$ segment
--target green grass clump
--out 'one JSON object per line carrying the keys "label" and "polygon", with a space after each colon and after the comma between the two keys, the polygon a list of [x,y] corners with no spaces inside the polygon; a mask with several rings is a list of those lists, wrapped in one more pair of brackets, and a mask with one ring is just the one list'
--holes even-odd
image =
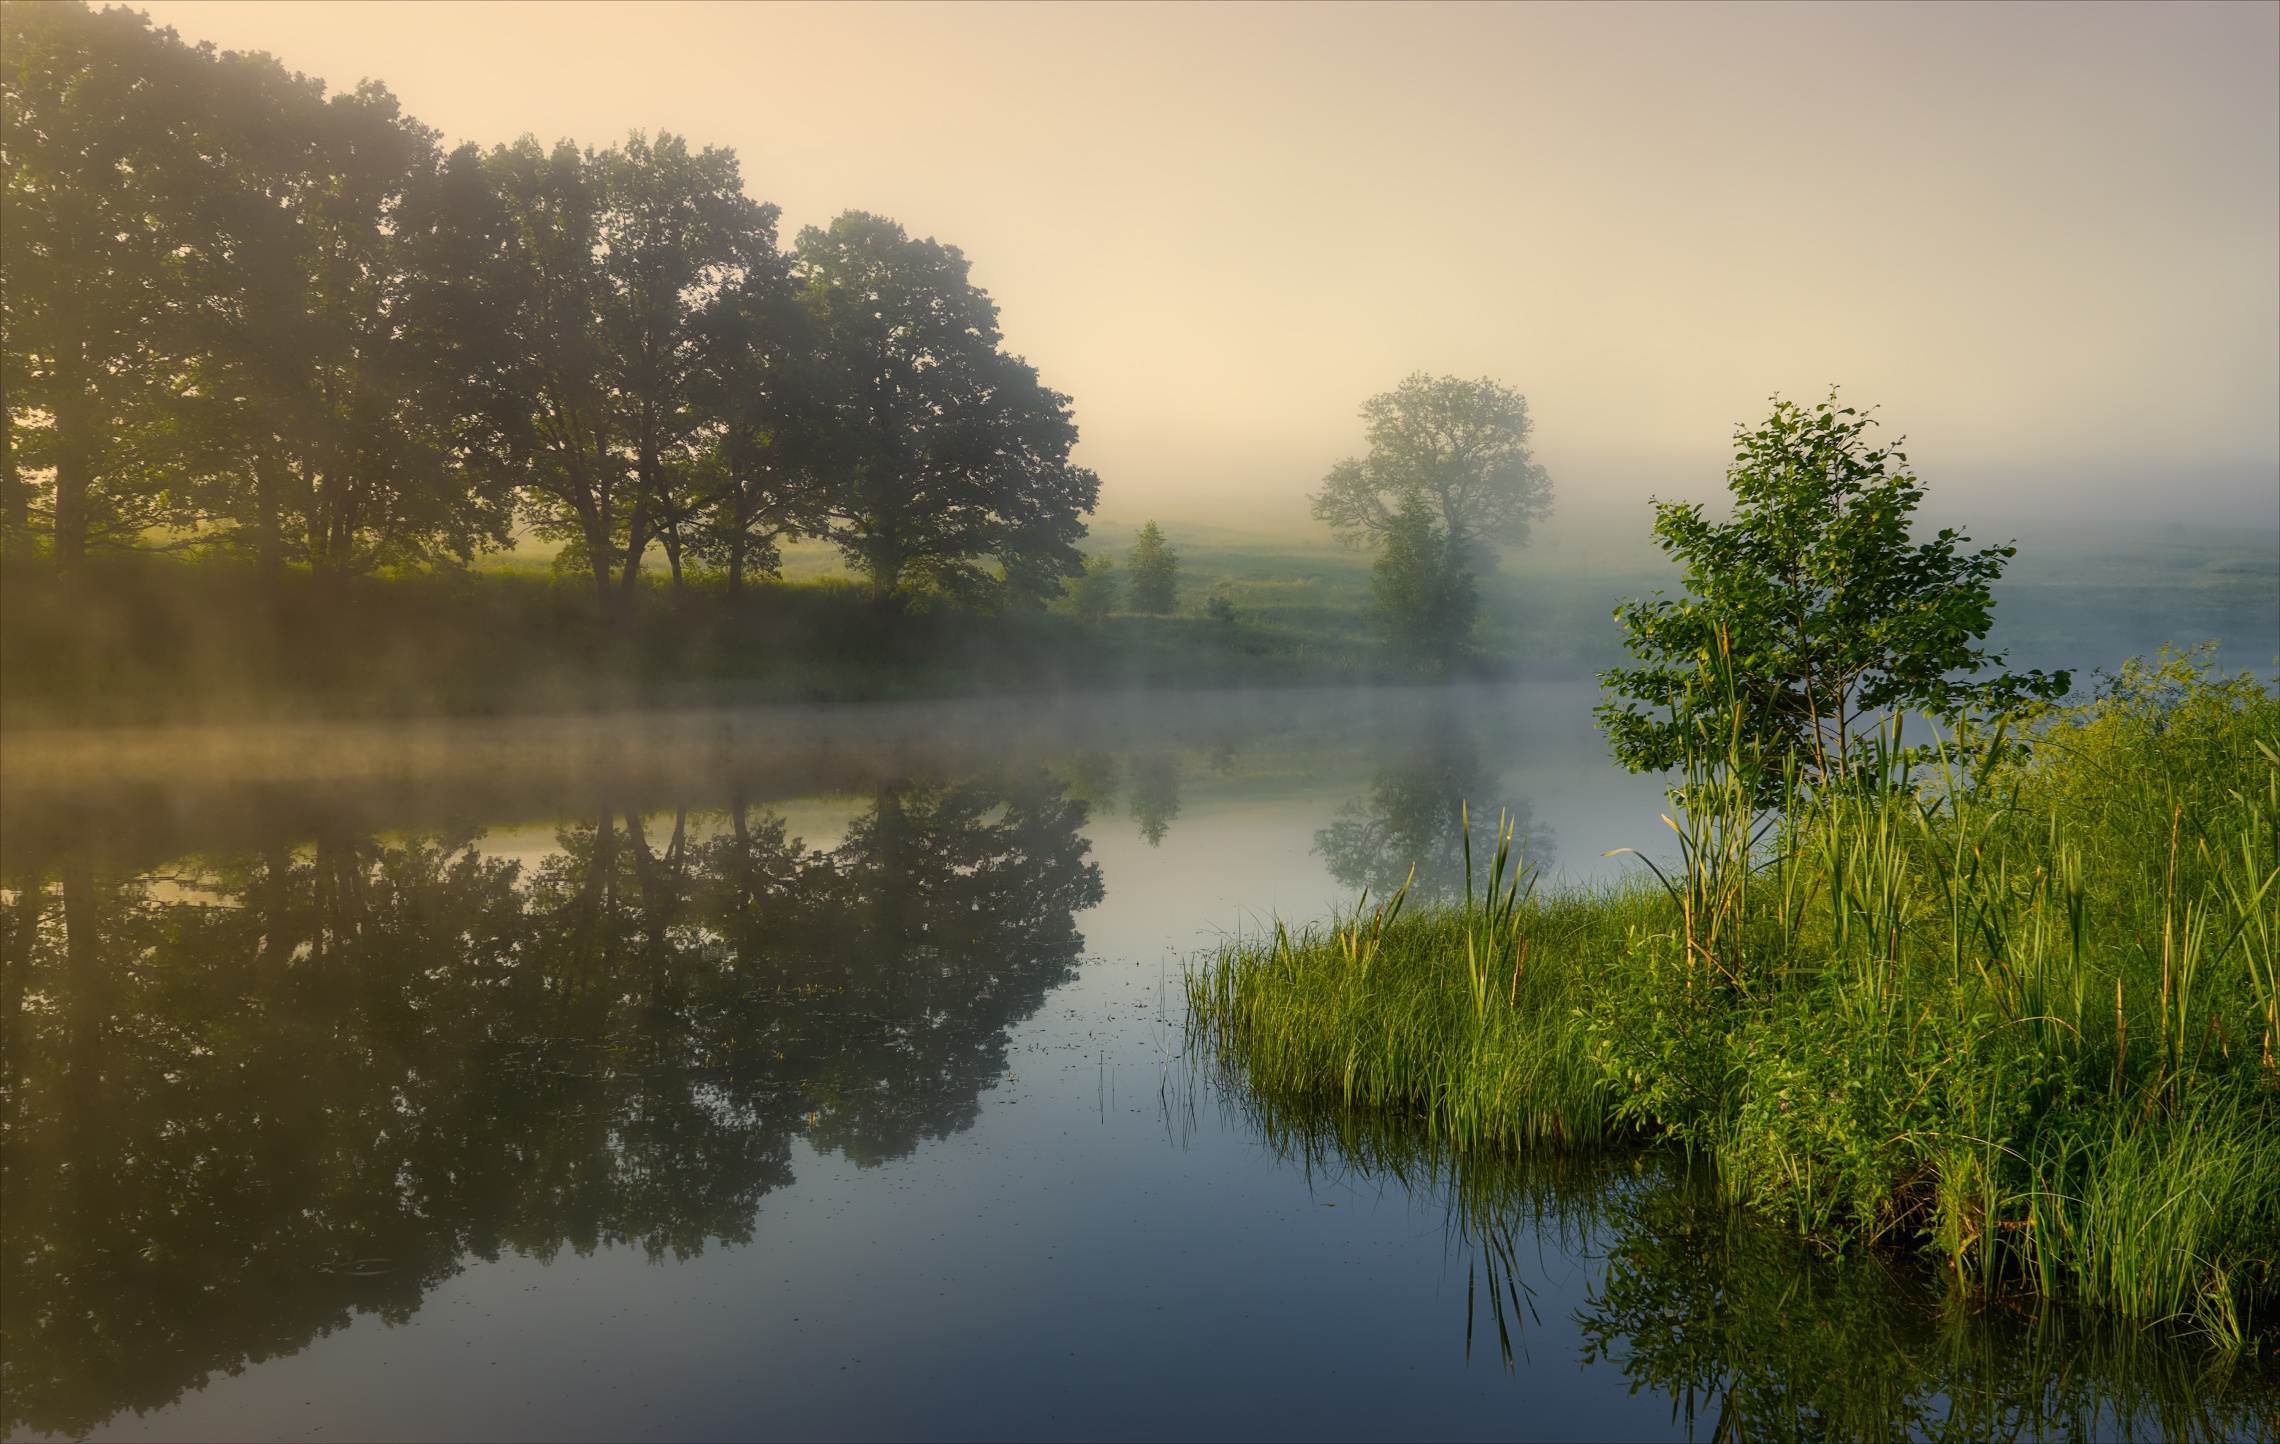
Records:
{"label": "green grass clump", "polygon": [[1736,758],[1705,769],[1679,791],[1683,867],[1622,886],[1538,897],[1511,875],[1501,848],[1482,893],[1457,906],[1404,912],[1401,897],[1314,928],[1233,943],[1188,980],[1191,1025],[1246,1090],[1407,1114],[1458,1151],[1665,1142],[1709,1163],[1721,1196],[1838,1250],[1854,1244],[1913,1244],[1973,1286],[2062,1295],[2136,1319],[2190,1318],[2231,1344],[2280,1287],[2280,697],[2255,678],[2218,676],[2202,656],[2129,663],[2091,703],[2043,717],[2025,747],[1996,735],[1948,741],[1917,773],[1895,762],[1876,784],[1798,796],[1778,814],[1753,812]]}

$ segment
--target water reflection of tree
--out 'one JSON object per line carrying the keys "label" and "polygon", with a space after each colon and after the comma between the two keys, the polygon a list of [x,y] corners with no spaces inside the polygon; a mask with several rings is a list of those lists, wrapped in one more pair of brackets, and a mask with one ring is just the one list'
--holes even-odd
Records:
{"label": "water reflection of tree", "polygon": [[1497,781],[1484,765],[1470,731],[1444,715],[1409,754],[1376,770],[1367,801],[1346,803],[1330,826],[1316,833],[1314,847],[1341,885],[1357,890],[1366,887],[1381,898],[1401,886],[1415,866],[1412,896],[1431,899],[1463,893],[1465,880],[1465,830],[1468,813],[1474,842],[1484,867],[1501,818],[1513,828],[1516,852],[1545,871],[1553,864],[1554,843],[1550,829],[1537,825],[1525,799],[1500,799]]}
{"label": "water reflection of tree", "polygon": [[295,1349],[366,1310],[401,1320],[467,1257],[633,1243],[660,1257],[749,1239],[761,1196],[788,1182],[795,1136],[873,1164],[972,1122],[982,1086],[1005,1065],[1005,1031],[1071,971],[1083,944],[1072,917],[1102,895],[1080,831],[1084,810],[1040,775],[883,788],[835,851],[804,849],[775,817],[740,806],[659,823],[628,810],[563,828],[554,851],[527,872],[458,836],[388,840],[342,831],[122,877],[67,856],[11,862],[0,936],[5,1065],[0,1164],[6,1257],[0,1279],[7,1427],[80,1433],[120,1410],[160,1407],[208,1376]]}
{"label": "water reflection of tree", "polygon": [[1131,812],[1139,825],[1141,836],[1153,847],[1158,846],[1181,807],[1181,778],[1180,759],[1175,753],[1137,755],[1132,761],[1129,800]]}
{"label": "water reflection of tree", "polygon": [[1618,1368],[1635,1385],[1669,1398],[1693,1437],[1711,1440],[1901,1438],[2101,1438],[2228,1439],[2262,1437],[2280,1412],[2280,1363],[2253,1347],[2227,1354],[2193,1329],[2125,1324],[2045,1302],[2030,1310],[1952,1294],[1944,1275],[1868,1251],[1841,1259],[1720,1199],[1714,1182],[1676,1156],[1460,1153],[1401,1117],[1261,1099],[1222,1071],[1220,1096],[1277,1150],[1323,1180],[1397,1186],[1444,1206],[1453,1252],[1466,1266],[1467,1349],[1498,1348],[1509,1368],[1541,1322],[1530,1278],[1545,1247],[1601,1260],[1600,1279],[1575,1317],[1586,1365]]}

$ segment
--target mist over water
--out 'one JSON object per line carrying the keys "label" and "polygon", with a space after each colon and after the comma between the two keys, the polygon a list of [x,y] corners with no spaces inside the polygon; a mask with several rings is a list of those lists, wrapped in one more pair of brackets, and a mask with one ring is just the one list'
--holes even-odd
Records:
{"label": "mist over water", "polygon": [[[1461,1160],[1384,1123],[1270,1107],[1187,1053],[1179,980],[1184,962],[1225,935],[1314,918],[1417,867],[1419,894],[1462,889],[1462,818],[1512,818],[1529,860],[1568,883],[1614,880],[1609,847],[1654,844],[1659,784],[1613,770],[1587,718],[1591,689],[1572,686],[1216,694],[709,711],[579,719],[288,726],[11,740],[0,810],[8,964],[8,1433],[226,1438],[261,1433],[539,1437],[1253,1433],[1689,1437],[1792,1407],[1886,1419],[2202,1423],[2222,1435],[2275,1397],[2253,1357],[2212,1385],[2189,1343],[2046,1312],[2019,1322],[1945,1311],[1933,1282],[1868,1261],[1841,1268],[1772,1228],[1737,1221],[1670,1161]],[[1835,1360],[1888,1359],[1830,1393]]]}

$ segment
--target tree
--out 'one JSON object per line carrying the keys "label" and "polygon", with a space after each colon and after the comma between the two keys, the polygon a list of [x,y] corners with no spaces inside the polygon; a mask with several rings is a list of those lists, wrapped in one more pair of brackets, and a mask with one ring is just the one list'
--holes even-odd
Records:
{"label": "tree", "polygon": [[840,369],[840,444],[826,508],[824,531],[870,579],[880,601],[914,589],[1042,602],[1083,566],[1077,544],[1097,497],[1098,477],[1068,459],[1078,436],[1066,397],[1042,385],[1033,367],[1002,349],[995,302],[969,279],[969,264],[956,247],[910,237],[890,219],[851,211],[798,237],[797,255],[804,300],[823,328]]}
{"label": "tree", "polygon": [[1490,379],[1433,378],[1419,371],[1393,390],[1370,398],[1361,408],[1369,450],[1365,457],[1344,459],[1330,470],[1312,512],[1350,545],[1370,546],[1385,537],[1405,499],[1415,493],[1429,504],[1451,560],[1467,570],[1479,564],[1483,547],[1526,542],[1532,521],[1549,512],[1550,480],[1527,446],[1533,425],[1524,396]]}
{"label": "tree", "polygon": [[[195,302],[191,282],[199,257],[196,203],[219,182],[194,140],[215,60],[211,47],[194,48],[123,7],[97,13],[80,4],[9,5],[0,15],[0,167],[4,167],[6,224],[0,231],[6,395],[5,513],[12,549],[21,549],[34,522],[34,492],[47,489],[52,554],[59,571],[73,571],[93,544],[130,543],[158,517],[164,419],[179,377]],[[47,473],[52,489],[38,487],[26,473]]]}
{"label": "tree", "polygon": [[[793,297],[785,264],[757,259],[741,285],[724,292],[706,320],[704,350],[697,373],[696,401],[703,422],[704,448],[696,461],[695,507],[688,545],[693,558],[719,571],[731,600],[741,595],[748,574],[774,575],[780,567],[780,542],[818,523],[823,513],[823,473],[829,462],[828,362],[818,328]],[[677,526],[666,532],[678,570]]]}
{"label": "tree", "polygon": [[427,302],[439,264],[448,261],[435,133],[402,115],[396,99],[375,82],[327,99],[322,83],[289,72],[267,55],[221,57],[206,122],[207,152],[228,175],[205,209],[219,264],[204,289],[212,298],[182,401],[190,463],[183,518],[215,528],[206,537],[250,546],[273,570],[291,556],[322,577],[455,557],[507,542],[512,506],[502,483],[464,464],[457,410],[464,399],[452,382],[444,312]]}
{"label": "tree", "polygon": [[1097,622],[1107,617],[1117,603],[1118,581],[1114,560],[1105,553],[1086,556],[1082,573],[1066,582],[1063,599],[1070,613],[1087,622]]}
{"label": "tree", "polygon": [[1151,519],[1137,532],[1135,545],[1126,560],[1130,575],[1130,604],[1133,611],[1150,615],[1168,614],[1175,609],[1179,564],[1178,552],[1169,545],[1157,523]]}
{"label": "tree", "polygon": [[1600,674],[1608,700],[1596,710],[1618,761],[1636,773],[1679,765],[1700,714],[1725,688],[1708,686],[1713,669],[1727,673],[1743,716],[1743,744],[1763,759],[1769,788],[1793,759],[1809,782],[1824,783],[1852,775],[1859,722],[1874,712],[1910,709],[1949,719],[1970,709],[2002,710],[2067,691],[2066,672],[1971,677],[2003,657],[1978,646],[1992,626],[1992,585],[2017,549],[2009,544],[1964,552],[1970,538],[1951,528],[1914,543],[1909,525],[1924,492],[1901,450],[1869,446],[1870,416],[1838,405],[1835,393],[1811,408],[1775,397],[1771,416],[1755,430],[1737,427],[1735,456],[1726,478],[1735,503],[1731,522],[1710,522],[1698,504],[1657,502],[1654,531],[1663,550],[1683,563],[1687,596],[1626,601],[1615,611],[1637,665]]}
{"label": "tree", "polygon": [[[774,263],[776,209],[745,197],[734,152],[711,148],[693,154],[681,138],[661,134],[653,143],[636,133],[618,150],[581,152],[567,141],[546,152],[531,138],[494,150],[483,162],[500,204],[488,221],[503,230],[494,273],[476,287],[500,328],[481,387],[490,400],[492,448],[519,480],[539,535],[564,540],[589,572],[605,610],[628,605],[648,545],[694,510],[686,494],[705,421],[695,402],[708,313],[717,297]],[[483,308],[480,294],[463,304]]]}
{"label": "tree", "polygon": [[1438,529],[1423,493],[1412,490],[1393,513],[1381,535],[1382,550],[1372,569],[1371,590],[1375,623],[1388,640],[1419,661],[1444,664],[1470,632],[1477,615],[1477,592],[1472,574],[1452,558],[1453,543]]}

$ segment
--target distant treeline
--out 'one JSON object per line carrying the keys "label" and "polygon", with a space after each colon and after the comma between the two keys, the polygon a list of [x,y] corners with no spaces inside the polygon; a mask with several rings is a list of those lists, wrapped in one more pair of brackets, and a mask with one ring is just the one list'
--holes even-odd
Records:
{"label": "distant treeline", "polygon": [[883,598],[925,591],[984,605],[1035,603],[1084,571],[1078,547],[1098,479],[1068,459],[1077,434],[1068,401],[1002,345],[995,306],[958,250],[856,211],[780,246],[777,207],[747,198],[734,152],[637,134],[606,151],[535,141],[447,150],[376,81],[336,95],[270,57],[189,44],[135,12],[69,3],[10,3],[0,17],[5,107],[5,541],[10,560],[45,558],[67,576],[101,548],[156,548],[234,556],[323,578],[464,562],[526,530],[561,545],[559,567],[590,582],[605,614],[627,607],[654,547],[678,586],[692,569],[716,575],[731,595],[775,568],[785,538],[828,538]]}

